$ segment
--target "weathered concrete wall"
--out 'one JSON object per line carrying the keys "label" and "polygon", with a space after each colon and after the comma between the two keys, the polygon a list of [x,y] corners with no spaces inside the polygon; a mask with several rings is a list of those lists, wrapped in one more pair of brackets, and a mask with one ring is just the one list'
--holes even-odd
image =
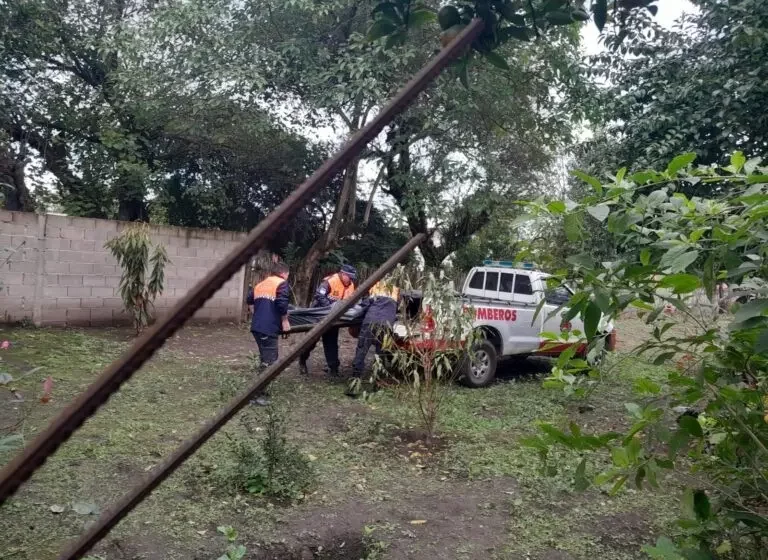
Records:
{"label": "weathered concrete wall", "polygon": [[[0,210],[0,322],[32,321],[35,325],[98,325],[128,322],[117,291],[120,278],[120,270],[115,260],[102,245],[130,224],[115,221],[4,211]],[[151,226],[152,240],[165,246],[171,262],[165,269],[165,291],[155,302],[157,317],[166,312],[198,281],[242,240],[245,234],[240,233],[159,226]],[[237,275],[220,289],[194,317],[203,320],[238,320],[241,316],[243,305],[244,270]]]}

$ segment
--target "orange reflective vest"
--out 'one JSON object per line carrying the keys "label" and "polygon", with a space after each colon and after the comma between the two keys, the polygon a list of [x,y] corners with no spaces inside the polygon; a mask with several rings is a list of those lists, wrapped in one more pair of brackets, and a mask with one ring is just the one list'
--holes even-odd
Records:
{"label": "orange reflective vest", "polygon": [[278,287],[286,280],[278,276],[270,276],[262,281],[254,285],[253,292],[253,296],[254,300],[259,299],[267,299],[273,301],[276,299]]}
{"label": "orange reflective vest", "polygon": [[399,301],[400,289],[393,285],[389,285],[382,281],[379,281],[371,288],[369,293],[370,297],[386,297],[392,299],[396,302]]}
{"label": "orange reflective vest", "polygon": [[342,281],[339,272],[323,279],[329,284],[329,289],[328,298],[336,301],[349,298],[355,290],[354,281],[345,287]]}

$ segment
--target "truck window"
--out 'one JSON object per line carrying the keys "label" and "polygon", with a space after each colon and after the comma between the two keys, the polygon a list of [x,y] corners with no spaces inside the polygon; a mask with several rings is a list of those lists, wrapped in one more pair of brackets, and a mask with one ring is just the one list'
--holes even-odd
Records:
{"label": "truck window", "polygon": [[524,295],[532,295],[533,293],[530,277],[526,275],[521,274],[517,274],[514,286],[514,293]]}
{"label": "truck window", "polygon": [[508,273],[501,273],[500,283],[499,288],[499,292],[512,293],[513,289],[514,278],[514,274]]}
{"label": "truck window", "polygon": [[568,302],[572,294],[565,286],[558,286],[558,287],[547,290],[545,294],[546,303],[553,305],[559,306],[564,304]]}
{"label": "truck window", "polygon": [[487,272],[486,275],[485,286],[485,290],[494,292],[498,291],[498,287],[499,273],[497,272]]}
{"label": "truck window", "polygon": [[476,271],[470,281],[469,286],[470,289],[475,289],[482,290],[484,285],[485,279],[485,271]]}

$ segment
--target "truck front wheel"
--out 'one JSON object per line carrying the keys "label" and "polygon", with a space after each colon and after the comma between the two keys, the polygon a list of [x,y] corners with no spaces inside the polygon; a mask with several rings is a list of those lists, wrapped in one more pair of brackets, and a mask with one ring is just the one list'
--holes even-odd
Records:
{"label": "truck front wheel", "polygon": [[497,362],[497,353],[493,344],[487,340],[481,340],[474,345],[471,352],[471,356],[468,356],[463,359],[460,367],[460,382],[468,387],[474,388],[478,388],[486,386],[492,382],[495,377]]}

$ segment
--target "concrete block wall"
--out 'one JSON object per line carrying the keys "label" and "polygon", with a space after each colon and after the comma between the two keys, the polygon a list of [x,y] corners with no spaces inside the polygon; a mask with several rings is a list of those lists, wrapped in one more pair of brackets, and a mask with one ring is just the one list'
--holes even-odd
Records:
{"label": "concrete block wall", "polygon": [[[118,291],[120,268],[103,244],[131,224],[116,221],[4,211],[0,210],[0,322],[30,321],[37,325],[77,325],[84,326],[128,323]],[[159,226],[151,226],[152,239],[165,247],[171,262],[165,268],[165,291],[155,302],[155,317],[164,314],[198,281],[246,236],[242,233]],[[199,321],[239,320],[242,314],[245,276],[243,269],[215,294],[195,316]]]}

